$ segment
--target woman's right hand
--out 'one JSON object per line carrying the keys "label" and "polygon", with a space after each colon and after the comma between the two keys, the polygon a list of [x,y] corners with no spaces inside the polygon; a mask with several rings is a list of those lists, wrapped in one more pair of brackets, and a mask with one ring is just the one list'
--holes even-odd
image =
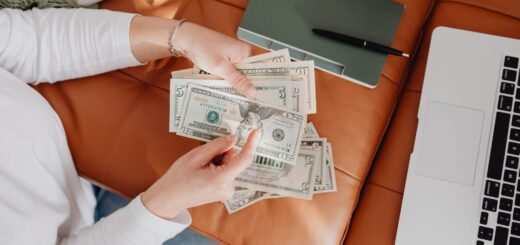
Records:
{"label": "woman's right hand", "polygon": [[[159,217],[166,219],[172,219],[185,209],[217,201],[223,201],[231,198],[234,190],[234,179],[252,162],[254,153],[260,138],[259,130],[255,129],[249,136],[247,142],[239,153],[234,152],[233,147],[237,140],[237,135],[224,136],[207,143],[192,150],[177,160],[162,177],[149,188],[141,197],[142,202],[147,209]],[[222,161],[222,165],[217,166],[211,163],[212,159],[224,153]]]}

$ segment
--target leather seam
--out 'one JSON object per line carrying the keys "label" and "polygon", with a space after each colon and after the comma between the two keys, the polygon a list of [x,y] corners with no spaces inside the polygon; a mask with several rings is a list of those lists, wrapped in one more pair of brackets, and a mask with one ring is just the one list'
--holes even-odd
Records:
{"label": "leather seam", "polygon": [[372,185],[386,190],[402,196],[404,194],[401,192],[397,191],[390,188],[374,182],[370,182],[366,184],[371,185]]}
{"label": "leather seam", "polygon": [[142,79],[131,74],[127,72],[122,69],[116,71],[119,72],[130,77],[135,79],[143,83],[148,83],[148,82]]}
{"label": "leather seam", "polygon": [[231,3],[220,0],[214,0],[214,2],[218,2],[232,7],[239,9],[243,11],[245,11],[245,8],[242,7]]}
{"label": "leather seam", "polygon": [[122,74],[134,79],[135,79],[153,88],[155,88],[163,91],[167,93],[169,93],[169,90],[162,87],[146,81],[138,77],[124,71],[120,70],[118,71],[122,73]]}
{"label": "leather seam", "polygon": [[397,83],[399,82],[395,81],[388,76],[384,73],[383,73],[380,75],[388,80],[397,87],[400,87],[401,85]]}
{"label": "leather seam", "polygon": [[340,169],[336,167],[334,167],[335,170],[339,172],[344,174],[345,175],[350,177],[358,181],[359,182],[360,182],[362,181],[358,178],[354,176],[346,171],[342,169]]}

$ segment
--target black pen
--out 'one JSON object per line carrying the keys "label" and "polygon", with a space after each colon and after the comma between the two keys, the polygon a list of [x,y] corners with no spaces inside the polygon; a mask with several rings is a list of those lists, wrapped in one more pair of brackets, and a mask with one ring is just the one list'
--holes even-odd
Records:
{"label": "black pen", "polygon": [[355,45],[360,47],[369,49],[380,52],[386,54],[390,54],[398,56],[409,57],[409,54],[403,52],[386,46],[368,41],[353,37],[326,30],[313,28],[312,32],[325,37],[333,39],[338,41]]}

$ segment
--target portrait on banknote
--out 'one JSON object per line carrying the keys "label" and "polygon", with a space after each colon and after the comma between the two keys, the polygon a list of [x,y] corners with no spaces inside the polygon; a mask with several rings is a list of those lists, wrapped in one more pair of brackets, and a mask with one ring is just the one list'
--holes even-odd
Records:
{"label": "portrait on banknote", "polygon": [[236,132],[239,138],[237,144],[241,148],[247,141],[247,139],[252,130],[259,128],[261,136],[259,137],[263,137],[263,126],[262,121],[272,116],[272,110],[267,107],[262,107],[255,104],[239,104],[240,114],[243,118],[237,128]]}

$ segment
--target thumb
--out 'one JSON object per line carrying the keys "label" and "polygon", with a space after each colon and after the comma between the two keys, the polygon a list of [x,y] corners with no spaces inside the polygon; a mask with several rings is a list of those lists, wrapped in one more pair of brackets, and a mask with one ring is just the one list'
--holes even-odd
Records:
{"label": "thumb", "polygon": [[242,94],[250,97],[254,95],[256,91],[256,89],[251,82],[230,63],[228,62],[223,62],[223,64],[220,70],[221,74],[215,74],[222,77],[230,83],[238,92]]}
{"label": "thumb", "polygon": [[226,168],[225,169],[225,174],[229,177],[234,178],[237,176],[252,163],[255,152],[260,140],[260,129],[256,129],[252,132],[251,132],[246,143],[242,149],[241,149],[240,153],[235,155],[230,161],[225,164]]}

